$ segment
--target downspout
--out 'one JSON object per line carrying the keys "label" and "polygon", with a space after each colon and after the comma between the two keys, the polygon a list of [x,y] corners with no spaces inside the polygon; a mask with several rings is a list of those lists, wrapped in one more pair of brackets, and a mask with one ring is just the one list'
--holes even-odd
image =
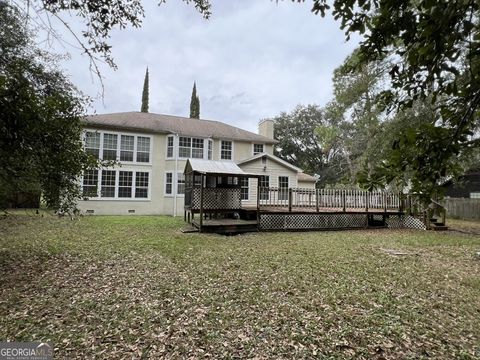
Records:
{"label": "downspout", "polygon": [[174,189],[174,196],[173,213],[173,217],[177,217],[177,203],[178,173],[178,151],[175,151],[176,147],[175,144],[177,144],[177,149],[178,147],[178,134],[175,134],[174,143],[175,166],[175,168],[174,176],[172,176],[172,182],[174,182],[172,185],[172,189]]}

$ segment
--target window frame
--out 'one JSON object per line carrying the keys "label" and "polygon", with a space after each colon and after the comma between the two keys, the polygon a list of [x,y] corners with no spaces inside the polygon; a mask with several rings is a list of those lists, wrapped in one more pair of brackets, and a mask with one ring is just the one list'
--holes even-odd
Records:
{"label": "window frame", "polygon": [[[265,152],[265,144],[263,143],[252,143],[252,152],[253,156],[260,154],[264,154]],[[256,152],[255,150],[255,146],[262,146],[262,151],[260,152]]]}
{"label": "window frame", "polygon": [[[163,185],[164,195],[166,197],[174,197],[175,193],[174,184],[174,172],[172,171],[166,171],[164,175],[164,187]],[[167,184],[170,185],[171,185],[171,191],[169,194],[167,191]],[[168,175],[172,176],[171,177],[171,182],[168,182]]]}
{"label": "window frame", "polygon": [[[81,196],[88,201],[151,201],[152,181],[152,171],[149,169],[139,169],[128,167],[123,167],[121,168],[107,168],[94,170],[97,172],[97,189],[96,196]],[[114,197],[102,197],[101,190],[102,192],[102,185],[103,171],[113,171],[115,175]],[[132,184],[131,186],[132,190],[131,197],[119,197],[120,179],[120,172],[132,172]],[[148,179],[147,198],[137,198],[135,193],[136,189],[136,173],[148,173]],[[84,176],[81,176],[80,183],[83,195],[84,180]],[[93,185],[87,185],[90,186],[95,186]]]}
{"label": "window frame", "polygon": [[[228,161],[234,161],[234,141],[232,140],[222,139],[220,140],[219,153],[219,158],[221,162],[223,160]],[[231,143],[231,147],[230,151],[231,157],[230,159],[225,159],[222,157],[223,145],[224,142],[229,142]]]}
{"label": "window frame", "polygon": [[[176,144],[176,140],[174,135],[167,135],[166,140],[166,147],[165,158],[168,159],[175,159],[176,153],[175,154]],[[172,150],[172,155],[170,156],[169,157],[168,153],[170,147]],[[172,141],[172,146],[169,145],[169,140],[171,139]]]}
{"label": "window frame", "polygon": [[[241,201],[249,201],[250,199],[250,179],[247,177],[243,177],[239,179],[240,185],[240,189]],[[246,186],[243,186],[245,185],[241,183],[246,180]],[[246,194],[246,198],[243,198],[243,195]],[[244,193],[244,191],[246,188],[246,193]]]}
{"label": "window frame", "polygon": [[[259,182],[258,187],[261,188],[263,187],[270,188],[270,175],[261,175],[258,179],[257,181]],[[257,194],[257,196],[266,195],[267,196],[259,198],[259,200],[268,201],[269,199],[269,191],[263,192],[262,193],[260,188],[260,194]],[[261,186],[261,180],[267,178],[268,186]]]}
{"label": "window frame", "polygon": [[[125,131],[118,131],[102,130],[96,129],[88,128],[83,131],[83,146],[86,151],[86,141],[87,133],[98,133],[100,137],[100,142],[99,155],[98,159],[103,160],[104,142],[104,134],[108,134],[117,135],[116,161],[122,164],[131,165],[152,165],[153,149],[153,144],[154,136],[150,134],[137,133],[133,132]],[[127,136],[133,136],[134,140],[133,161],[121,161],[121,139],[122,135]],[[144,137],[149,138],[149,162],[137,162],[137,151],[138,137]]]}
{"label": "window frame", "polygon": [[[290,185],[290,181],[289,176],[281,175],[277,178],[278,184],[278,200],[283,201],[288,200],[288,190]],[[286,178],[287,182],[287,186],[281,186],[281,178]]]}

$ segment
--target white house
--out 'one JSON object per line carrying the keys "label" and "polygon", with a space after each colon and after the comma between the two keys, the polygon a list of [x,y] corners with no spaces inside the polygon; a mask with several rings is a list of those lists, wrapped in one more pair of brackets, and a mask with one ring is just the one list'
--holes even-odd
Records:
{"label": "white house", "polygon": [[[118,161],[118,165],[111,168],[85,172],[82,180],[84,199],[78,203],[79,208],[86,213],[119,215],[130,214],[148,214],[183,215],[185,183],[183,172],[188,158],[234,162],[244,171],[260,175],[261,186],[287,188],[314,188],[316,179],[304,173],[300,169],[273,155],[275,145],[273,120],[265,120],[259,123],[259,135],[218,121],[195,119],[159,114],[136,112],[126,112],[88,116],[85,120],[85,150],[101,159]],[[257,179],[242,182],[242,204],[256,204]]]}

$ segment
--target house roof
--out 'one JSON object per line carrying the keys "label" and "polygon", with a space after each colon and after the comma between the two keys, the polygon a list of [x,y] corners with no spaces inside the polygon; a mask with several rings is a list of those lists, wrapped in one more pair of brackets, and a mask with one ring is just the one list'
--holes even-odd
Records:
{"label": "house roof", "polygon": [[265,153],[260,153],[244,160],[243,160],[236,163],[240,165],[243,164],[260,159],[263,157],[267,157],[267,158],[295,171],[300,173],[304,171],[303,170],[289,163],[288,162],[273,155]]}
{"label": "house roof", "polygon": [[199,173],[208,174],[219,174],[238,175],[242,175],[246,176],[251,175],[243,171],[238,165],[233,162],[229,161],[217,161],[213,160],[193,159],[188,159],[185,168],[184,173],[194,171]]}
{"label": "house roof", "polygon": [[317,182],[318,179],[315,177],[308,174],[306,174],[302,172],[301,172],[297,174],[297,178],[299,182]]}
{"label": "house roof", "polygon": [[126,129],[136,131],[154,133],[167,133],[210,138],[239,140],[272,144],[278,141],[217,121],[187,118],[183,117],[168,115],[138,112],[123,112],[119,113],[101,114],[88,116],[83,120],[88,126],[104,128],[119,129]]}

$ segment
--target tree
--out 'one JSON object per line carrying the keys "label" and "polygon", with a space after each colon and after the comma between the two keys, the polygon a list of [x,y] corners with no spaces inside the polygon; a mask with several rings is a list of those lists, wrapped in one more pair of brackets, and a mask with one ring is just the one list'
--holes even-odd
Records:
{"label": "tree", "polygon": [[277,156],[301,168],[308,173],[317,174],[320,176],[319,183],[323,185],[330,183],[336,183],[342,178],[345,173],[345,164],[343,160],[342,150],[338,146],[338,129],[340,125],[336,118],[328,117],[325,110],[316,105],[309,105],[305,106],[299,105],[290,113],[282,113],[273,119],[275,123],[275,132],[276,138],[279,142],[276,147],[275,151]]}
{"label": "tree", "polygon": [[190,118],[194,118],[199,119],[200,117],[200,101],[196,91],[196,84],[194,81],[192,92],[190,106]]}
{"label": "tree", "polygon": [[[455,159],[480,144],[478,133],[479,125],[480,83],[480,3],[474,0],[458,1],[441,0],[431,1],[366,0],[350,1],[334,0],[332,4],[334,17],[341,20],[341,28],[345,30],[348,39],[352,33],[359,33],[364,37],[359,50],[359,64],[365,64],[390,56],[392,63],[389,70],[391,85],[380,95],[392,111],[412,107],[417,100],[431,102],[435,110],[435,116],[429,123],[405,133],[396,143],[385,164],[371,180],[377,182],[380,178],[385,183],[391,181],[402,171],[410,172],[412,190],[421,193],[426,202],[439,191],[439,185],[446,176],[456,175]],[[324,14],[330,7],[326,0],[314,0],[312,12]]]}
{"label": "tree", "polygon": [[143,112],[148,113],[149,107],[149,76],[148,67],[147,67],[144,80],[143,90],[142,95],[142,99],[141,112]]}
{"label": "tree", "polygon": [[0,2],[0,76],[0,206],[5,206],[5,200],[8,194],[27,189],[36,189],[41,191],[48,207],[63,211],[71,211],[80,195],[79,178],[84,170],[91,169],[99,166],[98,162],[83,151],[81,118],[84,112],[85,101],[69,81],[55,66],[55,57],[36,48],[32,42],[33,34],[25,27],[26,21],[15,8]]}

